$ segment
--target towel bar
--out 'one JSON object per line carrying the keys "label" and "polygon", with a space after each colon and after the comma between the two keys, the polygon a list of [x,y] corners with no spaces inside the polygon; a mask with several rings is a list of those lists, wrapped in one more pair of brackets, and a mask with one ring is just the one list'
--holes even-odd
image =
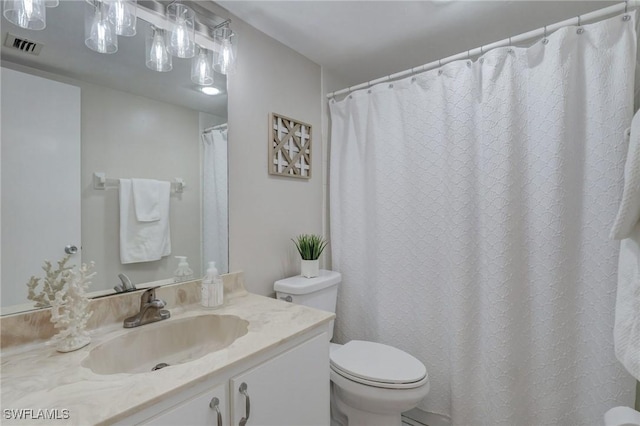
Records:
{"label": "towel bar", "polygon": [[[107,178],[105,173],[101,172],[93,172],[93,188],[96,190],[100,190],[115,189],[119,188],[119,179]],[[186,185],[182,178],[175,178],[171,183],[171,188],[172,192],[177,193],[182,193]]]}

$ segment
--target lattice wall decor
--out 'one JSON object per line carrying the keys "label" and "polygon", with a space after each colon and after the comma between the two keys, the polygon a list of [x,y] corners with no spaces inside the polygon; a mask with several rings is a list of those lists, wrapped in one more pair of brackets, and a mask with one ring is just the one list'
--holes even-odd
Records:
{"label": "lattice wall decor", "polygon": [[270,115],[269,165],[269,174],[276,175],[309,179],[311,176],[311,142],[312,140],[311,125],[274,113]]}

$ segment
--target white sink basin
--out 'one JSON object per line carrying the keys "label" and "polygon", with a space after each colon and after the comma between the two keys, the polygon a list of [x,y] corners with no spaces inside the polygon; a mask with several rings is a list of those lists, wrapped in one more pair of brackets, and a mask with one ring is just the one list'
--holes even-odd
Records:
{"label": "white sink basin", "polygon": [[248,322],[236,316],[228,315],[202,315],[193,317],[167,320],[141,326],[127,333],[112,339],[94,348],[82,362],[82,366],[90,369],[96,374],[138,373],[149,372],[160,364],[175,365],[195,360],[203,356],[231,345],[234,341],[248,333]]}

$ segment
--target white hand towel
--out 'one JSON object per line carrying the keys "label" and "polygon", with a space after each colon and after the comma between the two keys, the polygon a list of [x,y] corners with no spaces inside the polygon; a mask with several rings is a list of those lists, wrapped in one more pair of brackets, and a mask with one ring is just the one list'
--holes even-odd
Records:
{"label": "white hand towel", "polygon": [[622,239],[628,237],[636,224],[640,219],[640,113],[636,113],[632,121],[630,132],[628,131],[625,136],[629,139],[628,152],[625,165],[624,178],[624,185],[622,198],[616,218],[610,234],[611,239]]}
{"label": "white hand towel", "polygon": [[152,222],[144,222],[138,221],[135,211],[131,179],[120,179],[120,256],[122,264],[155,261],[171,254],[170,229],[169,223],[170,201],[170,192],[171,186],[170,182],[159,182],[159,197],[158,206],[160,214],[160,219]]}
{"label": "white hand towel", "polygon": [[160,190],[163,182],[157,180],[145,179],[131,179],[132,183],[133,197],[136,217],[139,222],[151,222],[160,220],[161,217],[159,204],[160,198]]}
{"label": "white hand towel", "polygon": [[625,135],[629,140],[628,152],[625,165],[623,194],[618,213],[610,235],[613,239],[621,239],[618,270],[618,280],[616,300],[614,331],[614,343],[616,356],[623,365],[636,379],[640,380],[640,112],[633,117],[630,131]]}
{"label": "white hand towel", "polygon": [[628,238],[621,241],[621,245],[619,258],[618,281],[616,300],[614,332],[615,355],[628,371],[632,375],[640,381],[640,223],[637,223]]}

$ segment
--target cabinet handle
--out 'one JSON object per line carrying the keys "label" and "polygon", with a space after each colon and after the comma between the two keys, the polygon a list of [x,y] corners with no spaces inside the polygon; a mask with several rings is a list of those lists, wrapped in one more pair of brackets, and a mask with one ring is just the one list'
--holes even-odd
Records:
{"label": "cabinet handle", "polygon": [[243,382],[240,386],[239,388],[239,392],[245,396],[246,400],[246,407],[245,409],[246,413],[246,417],[242,417],[239,423],[239,426],[245,426],[250,416],[250,398],[247,392],[247,388],[248,388],[247,384]]}
{"label": "cabinet handle", "polygon": [[220,402],[218,398],[217,397],[213,397],[209,404],[210,408],[216,411],[217,415],[217,424],[218,426],[222,426],[222,417],[221,412],[219,408],[219,404]]}

